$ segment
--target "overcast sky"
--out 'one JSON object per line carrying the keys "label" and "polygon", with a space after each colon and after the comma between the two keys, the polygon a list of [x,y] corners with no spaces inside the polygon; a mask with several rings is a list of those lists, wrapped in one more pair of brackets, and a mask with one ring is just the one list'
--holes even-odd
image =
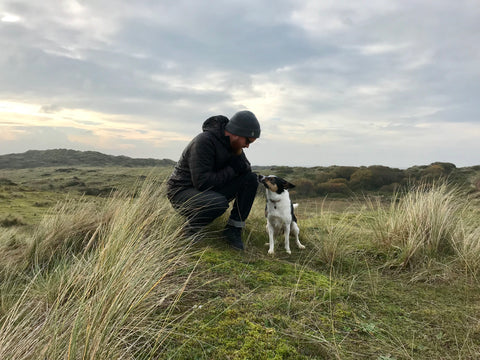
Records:
{"label": "overcast sky", "polygon": [[108,154],[177,160],[189,140],[201,131],[201,123],[211,115],[223,114],[230,118],[237,110],[248,109],[258,115],[263,135],[246,152],[253,165],[325,166],[336,165],[383,165],[403,168],[440,161],[450,162],[460,166],[480,165],[480,0],[377,0],[361,1],[315,0],[213,0],[205,1],[183,0],[0,0],[0,154],[57,148],[100,151]]}

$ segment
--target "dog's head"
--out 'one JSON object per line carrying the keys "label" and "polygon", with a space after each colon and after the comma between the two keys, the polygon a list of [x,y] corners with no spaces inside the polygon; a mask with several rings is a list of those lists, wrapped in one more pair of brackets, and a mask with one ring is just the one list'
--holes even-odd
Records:
{"label": "dog's head", "polygon": [[281,178],[274,175],[265,176],[261,175],[258,175],[259,182],[263,184],[265,187],[267,189],[278,194],[280,194],[285,190],[290,189],[296,187],[293,184]]}

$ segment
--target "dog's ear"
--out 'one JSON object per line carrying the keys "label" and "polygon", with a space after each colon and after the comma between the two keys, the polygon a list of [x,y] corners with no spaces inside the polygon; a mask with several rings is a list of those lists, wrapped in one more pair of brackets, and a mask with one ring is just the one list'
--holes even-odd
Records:
{"label": "dog's ear", "polygon": [[295,185],[287,181],[282,179],[283,180],[282,183],[284,189],[291,189],[295,187]]}

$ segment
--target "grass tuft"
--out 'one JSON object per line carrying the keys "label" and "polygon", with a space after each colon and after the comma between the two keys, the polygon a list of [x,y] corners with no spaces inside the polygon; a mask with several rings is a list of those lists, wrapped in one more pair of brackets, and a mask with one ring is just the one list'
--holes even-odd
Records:
{"label": "grass tuft", "polygon": [[[162,190],[152,183],[144,187],[137,198],[124,198],[120,196],[111,200],[101,212],[96,211],[87,216],[88,210],[94,210],[93,205],[85,202],[74,204],[68,202],[56,209],[67,211],[45,219],[41,228],[34,236],[35,243],[30,250],[30,256],[35,259],[35,265],[29,278],[20,294],[15,286],[7,281],[15,281],[15,277],[5,279],[8,284],[2,284],[2,306],[3,312],[0,331],[0,359],[60,358],[73,359],[81,358],[100,359],[123,358],[157,358],[169,334],[188,317],[188,313],[172,316],[172,311],[185,290],[193,270],[191,262],[186,261],[188,245],[179,236],[181,226],[165,200]],[[89,249],[93,236],[97,236],[96,245]],[[54,228],[47,232],[48,223]],[[49,266],[40,266],[46,260]]]}
{"label": "grass tuft", "polygon": [[21,226],[26,225],[22,217],[18,216],[7,215],[7,216],[0,220],[0,227],[4,227],[6,228],[10,227]]}
{"label": "grass tuft", "polygon": [[416,267],[424,265],[434,259],[440,260],[456,254],[461,256],[469,269],[477,269],[478,265],[471,257],[480,256],[478,241],[478,230],[471,226],[466,226],[472,219],[472,206],[460,189],[445,183],[438,183],[418,186],[403,194],[398,193],[392,198],[389,208],[378,202],[371,202],[370,206],[375,211],[370,223],[374,233],[375,239],[378,245],[391,249],[394,256],[392,264],[403,267]]}

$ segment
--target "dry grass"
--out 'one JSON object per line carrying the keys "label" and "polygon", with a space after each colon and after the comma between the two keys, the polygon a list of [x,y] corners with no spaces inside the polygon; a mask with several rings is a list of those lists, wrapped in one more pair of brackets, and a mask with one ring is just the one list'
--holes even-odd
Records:
{"label": "dry grass", "polygon": [[478,265],[474,259],[480,257],[480,248],[478,234],[478,219],[472,215],[472,206],[466,197],[458,188],[452,187],[445,183],[418,186],[404,194],[396,194],[391,201],[390,206],[386,207],[378,203],[370,202],[370,207],[374,212],[369,222],[375,234],[375,239],[380,246],[392,249],[395,254],[394,263],[403,267],[420,265],[432,259],[438,259],[456,254],[461,257],[464,262],[470,262],[464,265],[470,269],[477,269]]}
{"label": "dry grass", "polygon": [[477,309],[479,296],[476,283],[456,275],[434,286],[413,279],[409,271],[388,271],[386,265],[419,267],[410,272],[418,279],[427,271],[421,266],[434,259],[443,275],[460,269],[476,275],[480,267],[478,214],[458,191],[443,185],[414,189],[411,193],[399,194],[388,205],[371,202],[371,207],[330,208],[327,202],[310,204],[311,211],[300,203],[299,214],[302,241],[308,249],[287,255],[280,248],[273,258],[267,254],[263,200],[256,202],[247,225],[246,251],[242,253],[231,251],[218,236],[228,214],[212,225],[198,246],[189,247],[188,240],[181,237],[182,221],[170,207],[160,186],[151,180],[136,195],[120,194],[100,202],[83,200],[63,202],[44,219],[30,239],[13,227],[0,235],[0,251],[10,254],[18,248],[18,257],[27,259],[12,267],[5,261],[0,268],[0,359],[76,359],[241,358],[350,359],[366,358],[391,359],[464,358],[477,358],[479,337]]}
{"label": "dry grass", "polygon": [[472,220],[469,224],[468,221],[462,221],[457,228],[453,244],[459,262],[464,269],[466,273],[477,277],[480,272],[480,225]]}
{"label": "dry grass", "polygon": [[108,204],[98,205],[93,201],[83,198],[81,199],[68,199],[59,203],[51,209],[49,213],[45,215],[39,224],[36,228],[29,250],[29,255],[30,265],[39,269],[49,264],[82,251],[86,248],[88,249],[98,240],[99,234],[112,219],[115,208],[114,203],[119,200],[110,200]]}
{"label": "dry grass", "polygon": [[193,270],[191,262],[186,261],[186,245],[179,235],[181,228],[178,220],[169,207],[161,190],[153,182],[143,189],[137,198],[116,197],[99,210],[91,203],[84,201],[74,204],[68,202],[60,207],[58,214],[46,218],[36,233],[30,253],[35,266],[21,294],[8,292],[18,291],[18,286],[2,284],[2,297],[11,301],[1,301],[4,313],[0,330],[0,359],[70,359],[157,358],[163,343],[188,314],[172,319],[171,311],[182,294]]}

